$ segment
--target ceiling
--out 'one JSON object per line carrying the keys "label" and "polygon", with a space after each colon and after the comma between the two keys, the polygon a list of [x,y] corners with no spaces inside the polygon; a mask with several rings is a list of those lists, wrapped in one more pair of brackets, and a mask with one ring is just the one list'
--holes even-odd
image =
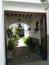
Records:
{"label": "ceiling", "polygon": [[29,12],[25,12],[13,11],[6,11],[5,10],[4,15],[10,17],[12,16],[22,18],[32,18],[33,16],[44,15],[47,13],[35,13]]}

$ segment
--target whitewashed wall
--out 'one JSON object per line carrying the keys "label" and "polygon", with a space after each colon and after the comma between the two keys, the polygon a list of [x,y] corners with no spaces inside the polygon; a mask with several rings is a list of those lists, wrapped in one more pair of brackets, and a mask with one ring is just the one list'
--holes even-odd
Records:
{"label": "whitewashed wall", "polygon": [[4,5],[4,10],[10,10],[15,11],[19,11],[32,12],[46,12],[43,7],[44,7],[41,3],[40,5],[38,4],[30,3],[18,2],[5,2],[3,3]]}
{"label": "whitewashed wall", "polygon": [[49,9],[47,9],[47,51],[48,49],[47,54],[47,59],[49,62]]}
{"label": "whitewashed wall", "polygon": [[40,0],[3,0],[6,1],[13,1],[20,2],[24,2],[35,3],[40,3]]}
{"label": "whitewashed wall", "polygon": [[47,11],[47,33],[49,36],[49,8]]}
{"label": "whitewashed wall", "polygon": [[0,0],[0,65],[5,65],[5,49],[4,36],[4,20],[3,15],[4,17],[3,12],[3,5],[2,0]]}
{"label": "whitewashed wall", "polygon": [[39,26],[40,27],[40,22],[41,16],[39,15],[34,15],[32,18],[32,22],[30,22],[31,24],[30,25],[32,30],[31,31],[31,37],[40,39],[40,29],[39,27],[39,31],[38,32],[34,32],[34,31],[36,24],[37,20],[39,23],[38,27]]}

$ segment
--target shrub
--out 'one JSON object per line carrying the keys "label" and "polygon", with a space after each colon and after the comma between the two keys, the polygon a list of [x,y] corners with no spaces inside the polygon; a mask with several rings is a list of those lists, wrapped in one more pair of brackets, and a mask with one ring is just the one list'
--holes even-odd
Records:
{"label": "shrub", "polygon": [[14,40],[18,40],[19,38],[20,37],[16,34],[17,35],[13,35]]}
{"label": "shrub", "polygon": [[32,38],[30,37],[26,38],[24,37],[22,38],[24,43],[30,45],[28,44],[32,43]]}
{"label": "shrub", "polygon": [[20,27],[15,27],[14,30],[15,30],[15,34],[18,34],[19,28]]}
{"label": "shrub", "polygon": [[6,30],[9,38],[10,36],[11,38],[12,34],[13,34],[11,29],[9,28]]}
{"label": "shrub", "polygon": [[26,37],[22,37],[23,42],[26,44],[27,38]]}
{"label": "shrub", "polygon": [[14,49],[14,38],[12,37],[10,37],[8,41],[8,50],[10,50],[10,51]]}

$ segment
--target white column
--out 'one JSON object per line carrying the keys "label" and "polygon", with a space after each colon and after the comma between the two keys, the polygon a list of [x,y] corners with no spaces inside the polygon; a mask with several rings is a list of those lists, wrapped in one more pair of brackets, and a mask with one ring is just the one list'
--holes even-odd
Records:
{"label": "white column", "polygon": [[0,0],[0,65],[5,65],[5,48],[4,35],[4,21],[3,8],[3,4],[2,0]]}

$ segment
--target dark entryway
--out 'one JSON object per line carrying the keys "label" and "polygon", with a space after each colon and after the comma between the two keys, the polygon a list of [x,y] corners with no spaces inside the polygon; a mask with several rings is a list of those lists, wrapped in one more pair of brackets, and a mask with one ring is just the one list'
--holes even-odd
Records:
{"label": "dark entryway", "polygon": [[[32,15],[40,15],[41,16],[41,19],[40,19],[40,26],[39,27],[40,28],[40,39],[42,40],[40,42],[41,42],[41,45],[38,47],[39,40],[35,38],[32,38],[30,39],[30,38],[26,40],[30,40],[28,43],[28,44],[27,44],[28,46],[27,47],[22,47],[20,48],[20,47],[19,48],[15,48],[13,56],[15,56],[15,54],[18,56],[17,58],[10,59],[9,60],[7,59],[7,51],[9,50],[7,48],[6,32],[5,32],[5,49],[6,49],[6,61],[7,61],[7,64],[9,62],[10,63],[10,62],[14,62],[15,61],[16,62],[17,61],[17,63],[19,63],[18,61],[20,61],[21,58],[21,62],[20,63],[23,63],[25,61],[25,62],[32,62],[32,61],[37,61],[42,59],[42,60],[46,60],[47,59],[47,29],[46,29],[46,13],[33,13],[33,12],[16,12],[16,11],[5,11],[5,31],[6,31],[6,26],[7,24],[6,24],[6,14],[7,16],[13,16],[13,13],[14,13],[14,16],[16,16],[17,17],[17,13],[19,15],[19,17],[21,17],[21,13],[23,17],[26,17],[26,18],[28,17],[31,18],[32,17]],[[34,29],[34,32],[36,33],[37,31],[39,31],[39,29],[38,29],[38,21],[36,22],[36,24],[35,24],[35,29]],[[38,55],[36,56],[35,52],[37,52],[40,55],[41,54],[41,56],[38,56]],[[17,54],[18,53],[20,52],[20,53],[23,56],[19,57],[19,55]],[[35,50],[40,49],[40,52],[39,51],[38,52]],[[30,27],[28,29],[30,32],[31,28]],[[17,50],[17,53],[15,53],[15,51]],[[34,53],[32,54],[33,51]],[[32,48],[34,49],[32,50]],[[21,49],[23,49],[23,51]],[[24,52],[26,50],[26,52]],[[27,61],[29,59],[29,61]],[[31,39],[33,39],[31,40]],[[31,44],[31,43],[33,43]],[[22,61],[24,61],[22,62]],[[36,44],[37,43],[37,44]],[[34,48],[35,47],[35,48]],[[28,51],[29,50],[29,51]],[[30,50],[31,50],[31,51]],[[35,57],[36,56],[36,57]],[[19,58],[18,57],[19,57]]]}

